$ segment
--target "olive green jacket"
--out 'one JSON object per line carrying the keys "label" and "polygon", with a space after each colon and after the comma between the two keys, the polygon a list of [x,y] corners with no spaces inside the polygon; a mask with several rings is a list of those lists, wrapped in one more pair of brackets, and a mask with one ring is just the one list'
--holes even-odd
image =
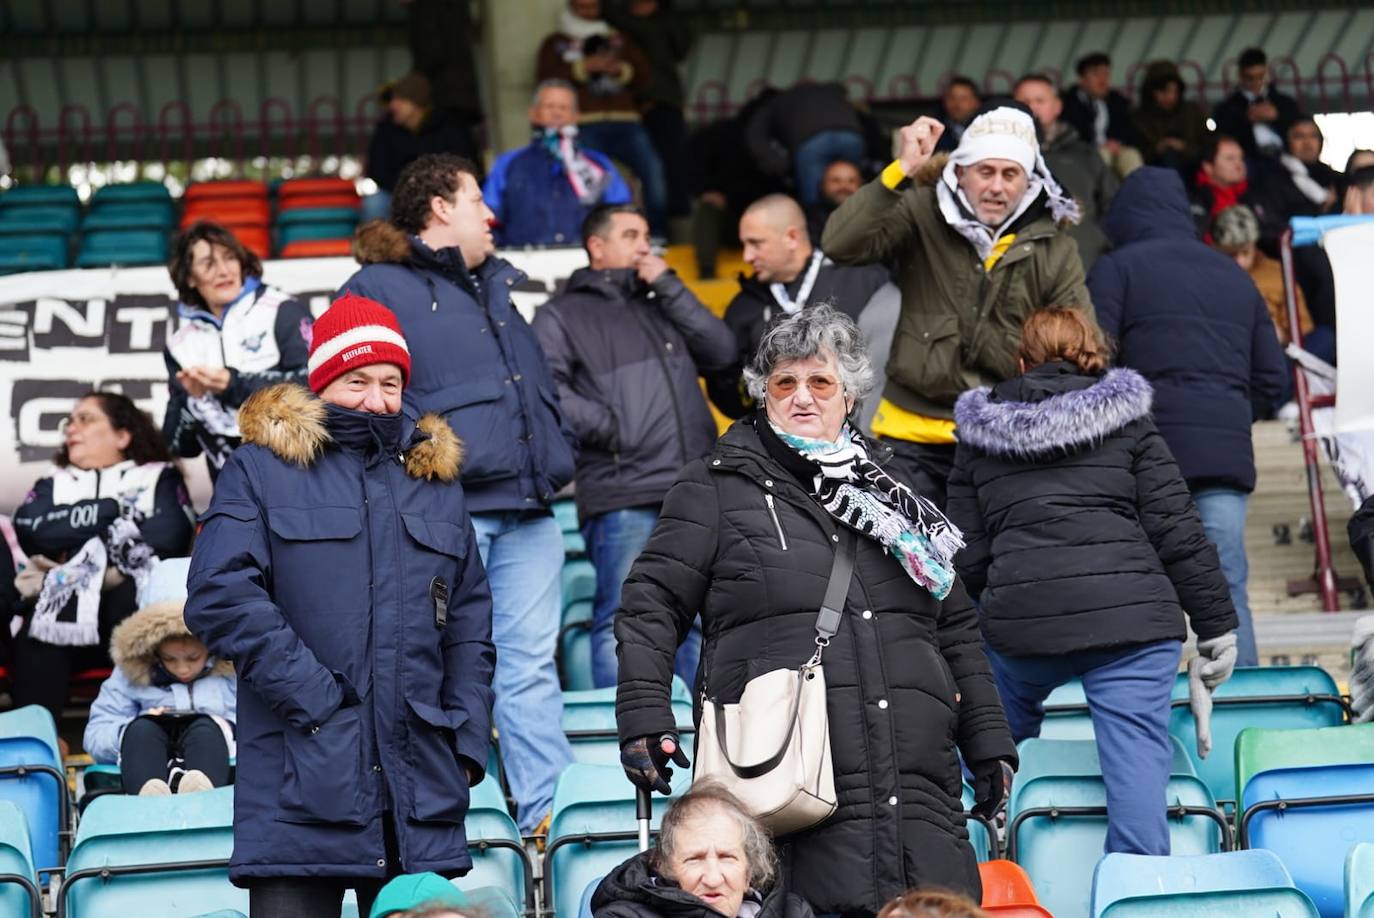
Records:
{"label": "olive green jacket", "polygon": [[947,224],[940,212],[934,185],[947,158],[939,155],[922,168],[914,181],[904,181],[893,191],[878,177],[847,199],[830,217],[823,233],[822,250],[840,264],[884,263],[893,266],[903,301],[889,359],[884,397],[903,409],[932,417],[951,418],[955,399],[966,390],[1016,376],[1021,327],[1028,314],[1041,307],[1056,304],[1092,310],[1076,242],[1055,224],[1041,201],[1019,219],[1014,243],[988,272],[972,245]]}

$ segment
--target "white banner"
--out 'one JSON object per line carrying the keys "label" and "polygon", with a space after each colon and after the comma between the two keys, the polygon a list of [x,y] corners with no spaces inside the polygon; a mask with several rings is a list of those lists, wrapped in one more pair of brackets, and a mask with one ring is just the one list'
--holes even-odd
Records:
{"label": "white banner", "polygon": [[[16,507],[61,444],[60,422],[70,411],[77,397],[93,388],[124,392],[149,413],[160,428],[167,398],[167,375],[162,353],[175,315],[176,295],[165,267],[37,272],[0,277],[0,445],[0,513],[8,514]],[[359,268],[349,257],[268,261],[264,266],[263,281],[303,298],[317,315],[327,307],[333,293]],[[587,264],[581,248],[504,251],[500,253],[530,276],[514,293],[515,300],[527,320],[573,271]],[[206,506],[210,492],[203,458],[182,462],[198,510]]]}

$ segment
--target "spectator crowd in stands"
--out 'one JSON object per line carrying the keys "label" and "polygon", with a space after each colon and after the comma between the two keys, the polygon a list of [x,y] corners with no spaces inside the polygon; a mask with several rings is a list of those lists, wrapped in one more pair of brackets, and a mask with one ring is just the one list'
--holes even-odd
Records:
{"label": "spectator crowd in stands", "polygon": [[[563,543],[551,506],[570,483],[595,580],[591,663],[597,687],[616,687],[622,764],[640,789],[667,791],[672,765],[686,765],[669,697],[675,672],[708,700],[736,702],[752,679],[826,655],[838,796],[835,822],[771,844],[745,796],[708,783],[673,804],[656,847],[607,876],[590,900],[596,916],[683,915],[683,900],[726,915],[975,914],[899,898],[913,883],[947,887],[978,901],[980,886],[957,789],[962,761],[974,779],[976,813],[991,818],[1004,806],[1021,739],[1036,735],[1048,691],[1076,676],[1085,680],[1108,786],[1108,851],[1167,854],[1168,697],[1191,623],[1207,690],[1259,659],[1247,595],[1246,510],[1256,480],[1250,426],[1287,400],[1287,342],[1336,361],[1331,271],[1317,248],[1298,258],[1299,327],[1291,327],[1274,258],[1291,216],[1374,212],[1374,153],[1356,152],[1343,174],[1323,163],[1320,127],[1273,84],[1261,49],[1239,55],[1240,85],[1207,118],[1172,61],[1149,63],[1134,104],[1111,87],[1111,59],[1097,52],[1079,59],[1072,87],[1031,72],[1001,99],[962,75],[947,80],[936,117],[922,115],[887,138],[836,82],[765,91],[733,117],[688,134],[678,67],[692,39],[656,0],[605,12],[598,0],[571,0],[537,53],[530,140],[479,169],[462,73],[432,62],[391,85],[369,152],[376,219],[358,229],[358,268],[320,318],[267,282],[259,259],[213,223],[187,228],[168,267],[181,303],[165,353],[170,397],[161,431],[123,395],[91,391],[73,405],[60,451],[13,517],[27,566],[5,579],[15,700],[62,715],[73,671],[114,661],[85,733],[88,752],[121,766],[128,793],[191,793],[240,777],[232,879],[252,888],[254,915],[336,915],[346,887],[368,908],[400,873],[462,874],[471,864],[460,829],[470,789],[484,777],[493,726],[522,834],[547,835],[558,777],[572,761],[555,666]],[[700,264],[710,267],[723,237],[738,242],[750,271],[721,318],[700,301],[654,247],[694,206]],[[581,244],[587,261],[527,324],[510,296],[523,277],[496,246]],[[817,641],[816,613],[838,543],[852,554],[854,587],[839,598],[847,628]],[[176,460],[205,454],[216,486],[199,534]],[[1021,551],[1037,559],[1014,572],[998,561]],[[737,422],[719,440],[710,405]],[[1124,506],[1141,524],[1118,532]]]}

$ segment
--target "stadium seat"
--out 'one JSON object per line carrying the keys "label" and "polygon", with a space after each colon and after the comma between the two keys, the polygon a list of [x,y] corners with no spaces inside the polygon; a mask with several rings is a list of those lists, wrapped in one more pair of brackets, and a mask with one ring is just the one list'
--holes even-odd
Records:
{"label": "stadium seat", "polygon": [[1197,757],[1194,718],[1187,700],[1187,674],[1180,674],[1173,693],[1174,700],[1170,720],[1170,732],[1182,742],[1198,773],[1219,800],[1237,800],[1240,792],[1236,782],[1234,749],[1236,738],[1247,726],[1279,729],[1329,727],[1343,724],[1346,710],[1335,681],[1325,670],[1315,666],[1237,668],[1230,679],[1216,689],[1210,724],[1213,743],[1212,753],[1205,759]]}
{"label": "stadium seat", "polygon": [[280,253],[281,258],[352,256],[352,239],[331,239],[329,240],[303,240],[294,242],[284,246]]}
{"label": "stadium seat", "polygon": [[121,205],[131,203],[164,203],[170,206],[172,202],[170,191],[160,182],[150,180],[106,185],[96,190],[91,199],[90,204],[92,211],[97,210],[109,205]]}
{"label": "stadium seat", "polygon": [[16,805],[8,801],[0,801],[0,913],[8,916],[38,918],[42,915],[42,898],[32,857],[27,820]]}
{"label": "stadium seat", "polygon": [[227,228],[242,244],[261,259],[267,259],[270,254],[270,234],[266,227],[260,226],[233,226]]}
{"label": "stadium seat", "polygon": [[1345,862],[1346,918],[1374,918],[1374,844],[1365,842],[1355,845],[1350,851]]}
{"label": "stadium seat", "polygon": [[268,194],[267,186],[263,182],[247,180],[225,180],[193,183],[187,187],[183,200],[188,203],[209,199],[258,200],[266,201]]}
{"label": "stadium seat", "polygon": [[1242,788],[1238,810],[1240,847],[1269,849],[1280,856],[1298,886],[1313,899],[1324,918],[1337,918],[1344,913],[1343,865],[1351,847],[1360,842],[1374,842],[1374,724],[1322,728],[1281,730],[1250,728],[1239,733],[1235,754],[1238,786]]}
{"label": "stadium seat", "polygon": [[209,198],[187,204],[183,210],[180,226],[185,228],[196,222],[203,221],[213,222],[228,227],[252,226],[266,228],[270,223],[270,211],[265,201],[224,199]]}
{"label": "stadium seat", "polygon": [[562,687],[565,691],[583,691],[595,688],[592,671],[591,652],[591,633],[593,613],[593,601],[589,598],[566,604],[564,608],[556,653],[556,659]]}
{"label": "stadium seat", "polygon": [[301,224],[316,224],[345,222],[356,223],[357,215],[356,210],[345,207],[320,207],[310,206],[279,213],[276,222],[279,227],[291,226]]}
{"label": "stadium seat", "polygon": [[34,206],[5,209],[0,210],[0,235],[21,235],[50,234],[60,236],[70,235],[76,230],[78,223],[78,212],[74,209],[57,206]]}
{"label": "stadium seat", "polygon": [[989,824],[981,819],[972,815],[971,811],[975,801],[974,791],[967,782],[962,782],[961,804],[966,815],[966,826],[971,846],[980,865],[993,859],[999,853],[992,850],[991,840],[995,837],[989,830]]}
{"label": "stadium seat", "polygon": [[562,532],[579,532],[578,517],[575,502],[570,499],[556,500],[551,507]]}
{"label": "stadium seat", "polygon": [[159,265],[165,263],[168,253],[167,233],[149,230],[103,230],[89,233],[83,236],[81,248],[76,261],[77,267],[87,268],[114,265],[126,266],[145,265]]}
{"label": "stadium seat", "polygon": [[1271,852],[1254,850],[1190,856],[1153,856],[1113,853],[1102,858],[1093,873],[1092,918],[1187,918],[1200,915],[1273,916],[1277,918],[1317,918],[1318,912],[1309,898],[1295,886],[1282,861]]}
{"label": "stadium seat", "polygon": [[1055,689],[1045,701],[1045,715],[1038,738],[1047,739],[1067,739],[1078,740],[1094,738],[1094,731],[1081,680],[1076,679]]}
{"label": "stadium seat", "polygon": [[63,269],[69,266],[68,244],[65,236],[45,234],[10,236],[0,235],[0,275],[34,271]]}
{"label": "stadium seat", "polygon": [[58,914],[73,918],[100,918],[113,915],[137,915],[141,918],[170,918],[222,909],[247,911],[248,893],[229,884],[226,865],[232,849],[233,788],[222,788],[202,793],[156,797],[110,795],[94,800],[82,819],[58,896]]}
{"label": "stadium seat", "polygon": [[1040,904],[1030,879],[1020,866],[1008,860],[979,861],[979,870],[983,891],[981,907],[986,911],[1000,918],[1050,918],[1050,914]]}
{"label": "stadium seat", "polygon": [[[575,763],[563,772],[556,787],[545,864],[545,904],[552,907],[556,915],[567,916],[576,914],[585,889],[594,878],[604,875],[637,852],[637,825],[635,813],[635,789],[619,766],[590,765]],[[674,796],[682,794],[691,784],[691,769],[675,769],[673,784]],[[653,823],[655,828],[669,801],[661,795],[654,794]]]}
{"label": "stadium seat", "polygon": [[563,535],[564,559],[578,559],[586,556],[586,549],[585,542],[581,533],[576,531],[570,532],[565,531]]}
{"label": "stadium seat", "polygon": [[[1018,746],[1021,762],[1010,800],[1007,836],[1008,857],[1020,864],[1031,878],[1043,906],[1055,916],[1087,915],[1090,901],[1092,867],[1102,854],[1106,835],[1106,796],[1094,741],[1028,739]],[[1175,741],[1173,771],[1166,793],[1172,851],[1177,854],[1216,853],[1229,845],[1226,825],[1207,786],[1194,774],[1188,756]]]}
{"label": "stadium seat", "polygon": [[278,234],[278,248],[282,249],[294,242],[338,239],[351,240],[355,226],[355,221],[331,221],[327,222],[312,222],[286,225],[280,228]]}
{"label": "stadium seat", "polygon": [[43,707],[30,705],[0,714],[0,799],[14,803],[24,815],[29,831],[32,858],[40,870],[60,866],[63,862],[70,821],[67,787],[57,740],[57,733],[51,714]]}
{"label": "stadium seat", "polygon": [[525,851],[518,828],[510,814],[496,772],[489,768],[486,776],[471,792],[465,828],[474,868],[456,884],[465,891],[485,887],[499,889],[524,908],[534,908],[533,870]]}
{"label": "stadium seat", "polygon": [[595,594],[596,574],[595,568],[589,560],[580,559],[566,562],[562,565],[561,582],[561,596],[564,609],[576,602],[593,598]]}
{"label": "stadium seat", "polygon": [[92,210],[82,222],[81,229],[82,234],[100,230],[153,229],[168,232],[175,223],[170,203],[165,204],[136,202],[130,203],[109,204],[97,210]]}
{"label": "stadium seat", "polygon": [[579,905],[578,918],[592,918],[591,904],[593,895],[605,876],[598,876],[588,883],[584,891]]}
{"label": "stadium seat", "polygon": [[69,185],[18,185],[0,195],[0,210],[18,207],[57,206],[69,208],[74,210],[80,208],[80,198],[75,188]]}
{"label": "stadium seat", "polygon": [[301,208],[323,207],[346,208],[355,211],[359,210],[361,206],[361,200],[355,191],[345,194],[303,195],[279,200],[278,211],[282,214]]}
{"label": "stadium seat", "polygon": [[[571,744],[575,760],[587,764],[619,765],[619,745],[615,713],[616,687],[608,688],[564,692],[562,726]],[[692,696],[689,688],[679,677],[673,677],[671,704],[684,744],[690,748],[689,734],[694,733]]]}
{"label": "stadium seat", "polygon": [[357,194],[354,183],[350,180],[334,177],[292,179],[281,182],[276,191],[278,199],[284,201],[301,198],[317,198],[323,196],[345,196],[351,194],[356,198]]}

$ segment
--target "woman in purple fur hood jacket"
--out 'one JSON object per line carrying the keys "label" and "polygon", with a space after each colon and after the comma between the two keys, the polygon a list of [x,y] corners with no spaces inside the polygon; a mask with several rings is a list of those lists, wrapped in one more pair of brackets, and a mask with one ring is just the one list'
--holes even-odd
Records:
{"label": "woman in purple fur hood jacket", "polygon": [[1151,417],[1152,388],[1142,376],[1126,368],[1108,369],[1099,330],[1076,310],[1052,307],[1033,313],[1025,323],[1020,351],[1022,376],[964,393],[955,406],[958,446],[949,488],[948,515],[963,531],[967,546],[956,559],[958,571],[980,608],[980,622],[999,691],[1016,742],[1039,734],[1044,700],[1056,686],[1081,677],[1091,713],[1107,795],[1107,851],[1160,855],[1170,853],[1165,799],[1173,752],[1168,727],[1171,694],[1189,621],[1198,638],[1200,676],[1208,689],[1225,680],[1234,666],[1237,617],[1218,561],[1179,469]]}

